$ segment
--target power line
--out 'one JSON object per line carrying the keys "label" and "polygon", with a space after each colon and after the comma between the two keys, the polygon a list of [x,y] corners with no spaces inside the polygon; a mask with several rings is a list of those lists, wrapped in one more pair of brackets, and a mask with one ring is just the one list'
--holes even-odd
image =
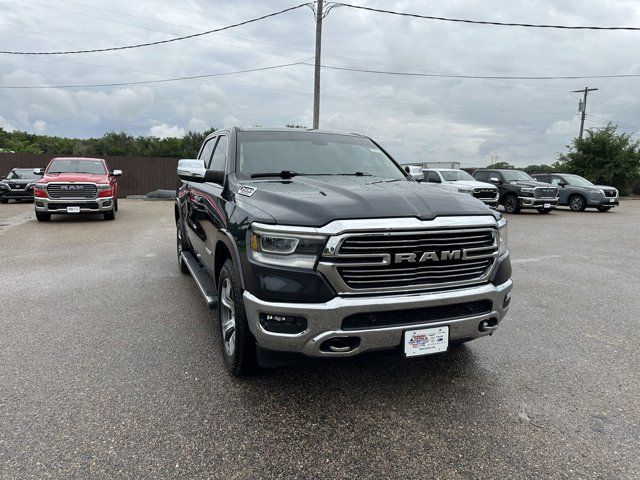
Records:
{"label": "power line", "polygon": [[622,74],[600,75],[542,76],[512,76],[490,75],[473,75],[451,74],[429,73],[408,72],[390,71],[363,69],[330,65],[322,65],[322,67],[328,69],[366,73],[386,75],[417,77],[431,77],[450,78],[504,80],[559,80],[582,79],[607,78],[631,78],[640,77],[640,74]]}
{"label": "power line", "polygon": [[0,51],[0,54],[21,55],[59,55],[85,53],[94,53],[99,52],[123,50],[150,46],[169,43],[198,37],[227,30],[259,21],[289,12],[310,5],[307,3],[297,5],[275,12],[234,24],[206,31],[179,37],[152,42],[130,45],[97,49],[90,49],[66,51],[40,52],[3,51]]}
{"label": "power line", "polygon": [[485,21],[425,15],[381,9],[359,5],[336,2],[332,2],[331,6],[345,7],[362,10],[408,17],[440,21],[485,25],[517,27],[557,29],[580,30],[617,30],[640,31],[640,27],[618,26],[575,26],[551,24],[512,23],[508,22]]}
{"label": "power line", "polygon": [[0,85],[0,89],[45,89],[68,88],[84,88],[107,87],[123,86],[134,85],[151,84],[198,79],[239,74],[284,68],[296,65],[302,65],[307,63],[301,62],[294,62],[292,63],[249,69],[227,72],[178,77],[153,80],[126,82],[95,84],[58,85],[28,86],[8,86]]}

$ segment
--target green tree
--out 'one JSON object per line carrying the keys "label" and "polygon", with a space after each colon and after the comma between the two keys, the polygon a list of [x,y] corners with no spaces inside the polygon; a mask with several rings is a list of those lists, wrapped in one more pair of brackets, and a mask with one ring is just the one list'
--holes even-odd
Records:
{"label": "green tree", "polygon": [[617,133],[617,126],[610,123],[605,127],[587,130],[586,138],[582,139],[576,138],[567,147],[569,151],[563,154],[559,154],[557,166],[566,172],[583,176],[598,184],[605,184],[614,186],[624,195],[629,195],[635,182],[640,176],[640,141],[632,139],[628,133]]}
{"label": "green tree", "polygon": [[526,173],[530,174],[538,172],[552,172],[561,171],[557,169],[557,164],[553,165],[542,164],[540,165],[530,165],[526,167],[523,169]]}
{"label": "green tree", "polygon": [[488,165],[486,168],[491,169],[514,169],[515,167],[507,162],[499,162]]}

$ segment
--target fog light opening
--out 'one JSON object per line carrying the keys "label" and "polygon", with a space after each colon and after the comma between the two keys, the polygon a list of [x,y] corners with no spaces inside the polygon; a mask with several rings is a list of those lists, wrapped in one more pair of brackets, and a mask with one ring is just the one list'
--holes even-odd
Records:
{"label": "fog light opening", "polygon": [[304,332],[307,328],[307,321],[304,317],[274,314],[266,314],[262,313],[260,316],[260,324],[264,330],[275,333],[292,334],[296,334]]}

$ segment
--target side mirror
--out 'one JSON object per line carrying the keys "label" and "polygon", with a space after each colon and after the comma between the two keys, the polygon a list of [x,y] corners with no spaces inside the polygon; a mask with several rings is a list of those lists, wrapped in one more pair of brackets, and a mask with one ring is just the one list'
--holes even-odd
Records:
{"label": "side mirror", "polygon": [[182,159],[178,161],[177,174],[180,179],[187,181],[204,182],[205,171],[206,171],[204,160],[192,159]]}
{"label": "side mirror", "polygon": [[419,166],[410,165],[405,167],[405,171],[416,181],[420,182],[424,180],[424,174],[422,170]]}
{"label": "side mirror", "polygon": [[568,185],[567,182],[561,181],[557,184],[557,185],[561,187],[564,187]]}
{"label": "side mirror", "polygon": [[209,182],[221,185],[225,184],[224,183],[225,175],[225,171],[211,170],[206,170],[204,174],[204,182]]}
{"label": "side mirror", "polygon": [[122,176],[123,173],[122,170],[113,170],[111,173],[112,176]]}
{"label": "side mirror", "polygon": [[0,180],[3,180],[7,177],[3,175],[1,177],[0,175]]}
{"label": "side mirror", "polygon": [[489,181],[495,183],[501,183],[499,178],[497,177],[490,177]]}
{"label": "side mirror", "polygon": [[34,174],[39,175],[44,175],[44,168],[34,168],[33,171]]}

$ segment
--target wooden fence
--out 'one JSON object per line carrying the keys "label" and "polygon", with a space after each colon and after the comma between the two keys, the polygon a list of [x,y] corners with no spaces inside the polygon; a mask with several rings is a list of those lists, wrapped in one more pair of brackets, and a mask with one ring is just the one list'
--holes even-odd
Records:
{"label": "wooden fence", "polygon": [[[177,180],[176,171],[178,158],[145,157],[105,156],[105,159],[111,169],[121,169],[124,175],[118,178],[119,193],[120,197],[131,195],[142,195],[160,189],[167,189],[172,190],[176,188]],[[12,168],[44,168],[53,156],[44,154],[12,153],[0,153],[0,175],[7,175]]]}

